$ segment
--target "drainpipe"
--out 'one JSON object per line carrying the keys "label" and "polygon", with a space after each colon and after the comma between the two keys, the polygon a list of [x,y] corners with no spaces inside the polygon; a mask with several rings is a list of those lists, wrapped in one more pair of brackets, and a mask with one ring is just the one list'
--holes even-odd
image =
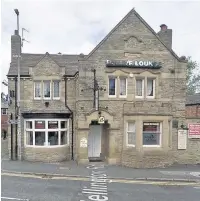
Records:
{"label": "drainpipe", "polygon": [[74,145],[74,137],[73,139],[74,135],[74,119],[73,112],[69,107],[67,104],[67,77],[66,76],[64,77],[65,81],[65,107],[69,110],[71,115],[70,116],[72,123],[72,129],[71,144],[72,142],[71,147],[71,160],[74,160],[74,149],[73,151]]}
{"label": "drainpipe", "polygon": [[[16,161],[18,158],[18,144],[17,137],[18,137],[17,134],[18,130],[18,126],[19,125],[15,124],[15,157]],[[17,77],[15,77],[15,121],[17,118]]]}

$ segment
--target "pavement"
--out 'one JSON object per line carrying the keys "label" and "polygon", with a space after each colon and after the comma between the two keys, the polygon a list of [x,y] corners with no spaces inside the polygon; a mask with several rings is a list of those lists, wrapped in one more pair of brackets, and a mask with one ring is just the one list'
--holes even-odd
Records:
{"label": "pavement", "polygon": [[18,161],[2,160],[1,166],[2,170],[2,173],[13,173],[35,175],[57,176],[66,177],[89,177],[90,175],[88,169],[91,166],[96,165],[103,165],[108,175],[108,179],[117,178],[115,179],[144,180],[152,180],[157,181],[155,180],[169,181],[174,180],[179,181],[183,181],[194,182],[192,181],[200,182],[200,165],[178,165],[166,168],[142,169],[137,169],[119,166],[109,165],[101,163],[91,163],[88,165],[79,165],[74,161],[69,161],[58,163],[53,164],[49,163],[33,162],[23,161]]}

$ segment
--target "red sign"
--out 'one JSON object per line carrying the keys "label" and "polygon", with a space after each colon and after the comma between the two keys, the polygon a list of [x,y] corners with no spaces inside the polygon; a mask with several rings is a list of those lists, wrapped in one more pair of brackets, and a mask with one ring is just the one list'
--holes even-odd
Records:
{"label": "red sign", "polygon": [[189,138],[200,138],[200,123],[195,123],[197,124],[193,123],[195,124],[188,124],[189,130],[188,129],[188,134]]}

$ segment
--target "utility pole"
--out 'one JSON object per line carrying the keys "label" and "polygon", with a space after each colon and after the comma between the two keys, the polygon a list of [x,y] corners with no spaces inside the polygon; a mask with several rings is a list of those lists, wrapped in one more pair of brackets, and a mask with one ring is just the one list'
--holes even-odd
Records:
{"label": "utility pole", "polygon": [[[18,48],[17,49],[18,53],[17,58],[18,75],[17,90],[17,107],[18,121],[17,138],[18,144],[17,148],[18,156],[17,154],[18,160],[19,160],[23,159],[21,157],[21,118],[20,101],[20,62],[21,56],[20,49],[21,51],[21,46]],[[14,9],[15,12],[17,16],[17,27],[18,35],[20,38],[19,31],[19,13],[18,9]]]}

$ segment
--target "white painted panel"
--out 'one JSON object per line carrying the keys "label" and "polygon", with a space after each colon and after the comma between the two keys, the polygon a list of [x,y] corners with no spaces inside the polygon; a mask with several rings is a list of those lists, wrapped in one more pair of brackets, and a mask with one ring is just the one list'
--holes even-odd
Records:
{"label": "white painted panel", "polygon": [[102,129],[102,125],[91,125],[90,128],[88,139],[88,157],[100,157],[101,149],[101,137]]}

